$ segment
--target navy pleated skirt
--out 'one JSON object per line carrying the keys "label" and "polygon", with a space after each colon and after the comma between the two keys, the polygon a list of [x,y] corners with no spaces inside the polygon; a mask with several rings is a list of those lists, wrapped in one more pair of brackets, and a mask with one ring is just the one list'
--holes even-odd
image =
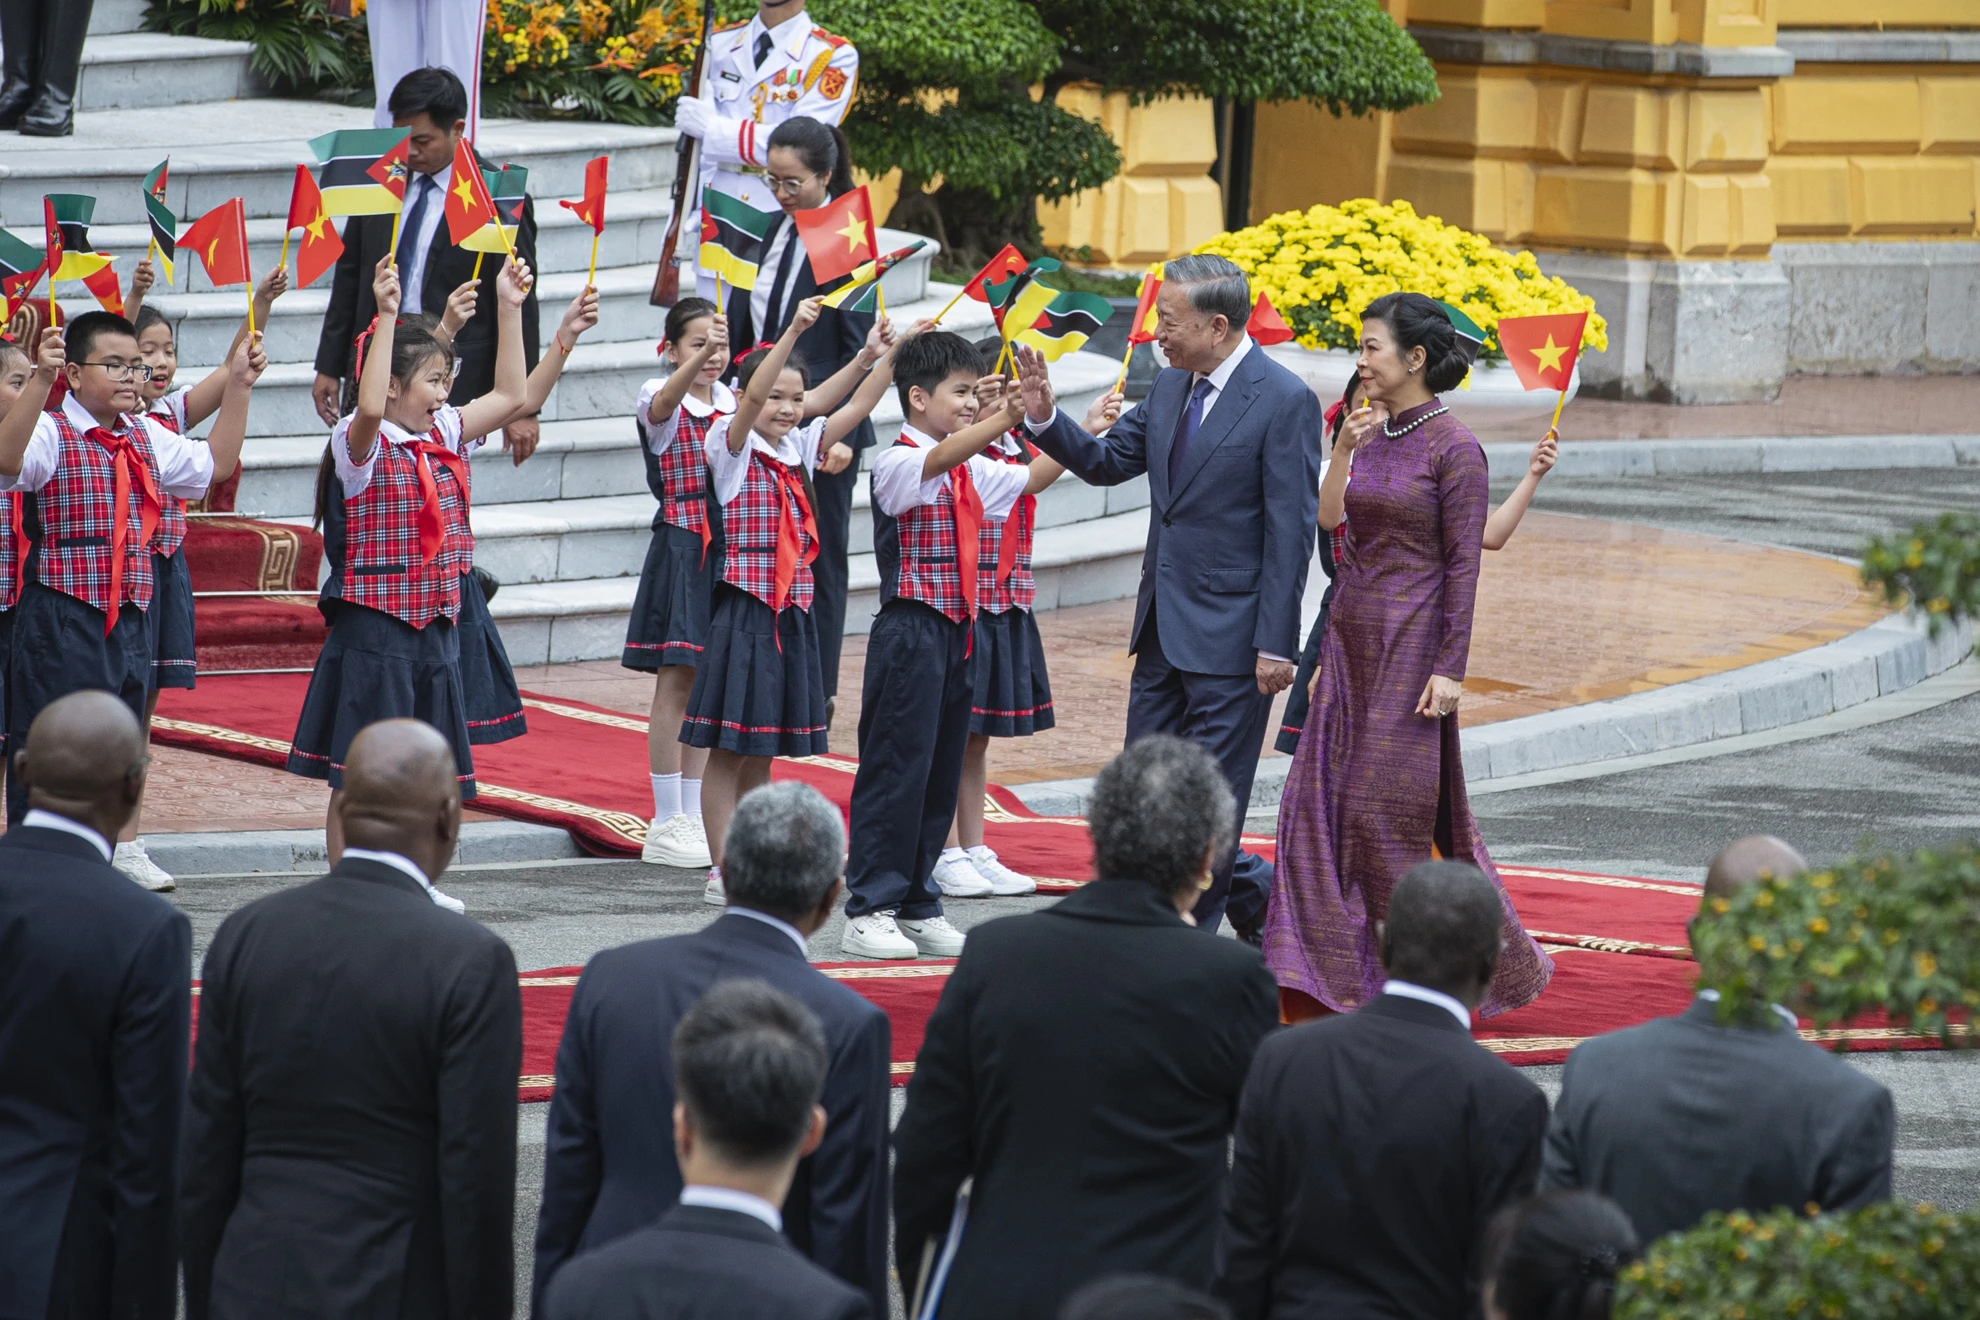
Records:
{"label": "navy pleated skirt", "polygon": [[714,587],[723,547],[717,539],[705,551],[699,533],[661,521],[655,525],[633,605],[622,660],[623,667],[649,672],[668,666],[697,666],[704,652],[709,634]]}
{"label": "navy pleated skirt", "polygon": [[801,756],[821,754],[829,750],[817,627],[810,612],[790,607],[778,614],[758,598],[726,583],[716,586],[707,644],[698,665],[679,740],[690,746],[719,748],[744,756]]}
{"label": "navy pleated skirt", "polygon": [[417,630],[390,614],[343,601],[314,668],[287,763],[287,770],[341,787],[343,769],[351,742],[368,724],[391,718],[417,718],[440,730],[454,750],[463,799],[475,796],[473,763],[461,685],[458,636],[454,623],[442,617]]}
{"label": "navy pleated skirt", "polygon": [[1041,637],[1032,613],[1019,607],[993,613],[977,614],[971,662],[974,691],[969,732],[994,737],[1023,737],[1055,727],[1055,717]]}
{"label": "navy pleated skirt", "polygon": [[153,688],[194,688],[196,676],[195,631],[195,604],[186,555],[182,547],[169,557],[153,552],[154,594],[151,609],[156,648],[153,663]]}
{"label": "navy pleated skirt", "polygon": [[524,710],[512,667],[477,576],[472,571],[461,576],[461,608],[456,624],[460,657],[461,688],[465,703],[469,741],[476,745],[495,744],[517,737],[527,732]]}

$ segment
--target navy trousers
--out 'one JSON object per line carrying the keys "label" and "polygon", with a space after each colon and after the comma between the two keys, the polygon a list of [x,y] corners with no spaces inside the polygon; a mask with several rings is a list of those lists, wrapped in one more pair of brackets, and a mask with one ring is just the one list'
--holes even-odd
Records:
{"label": "navy trousers", "polygon": [[849,523],[862,452],[846,470],[838,474],[814,473],[813,486],[818,500],[814,515],[818,531],[819,552],[812,566],[815,594],[812,613],[817,627],[824,692],[828,699],[836,694],[848,597]]}
{"label": "navy trousers", "polygon": [[[1210,752],[1223,770],[1236,799],[1237,829],[1241,833],[1269,716],[1271,699],[1258,690],[1255,673],[1239,675],[1203,674],[1178,669],[1169,663],[1161,647],[1158,621],[1151,612],[1141,634],[1131,679],[1126,734],[1128,744],[1153,733],[1168,733],[1197,743]],[[1195,904],[1194,915],[1200,927],[1213,933],[1227,914],[1240,931],[1250,931],[1263,919],[1272,881],[1272,866],[1262,858],[1239,849],[1216,868],[1212,885]]]}
{"label": "navy trousers", "polygon": [[859,764],[851,794],[847,916],[889,910],[915,921],[941,914],[941,897],[932,875],[955,814],[974,691],[967,648],[973,629],[918,601],[896,598],[881,608],[869,636],[858,741]]}

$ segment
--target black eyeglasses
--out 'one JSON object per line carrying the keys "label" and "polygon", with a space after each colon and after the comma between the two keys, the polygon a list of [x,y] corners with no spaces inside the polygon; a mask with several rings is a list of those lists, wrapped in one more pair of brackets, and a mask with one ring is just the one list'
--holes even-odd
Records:
{"label": "black eyeglasses", "polygon": [[121,380],[125,381],[147,379],[151,376],[152,370],[148,365],[142,362],[127,363],[120,360],[112,361],[84,362],[77,365],[99,367],[105,370],[107,376],[114,380]]}
{"label": "black eyeglasses", "polygon": [[774,193],[785,193],[796,196],[810,183],[822,176],[812,175],[796,178],[786,178],[765,174],[762,177],[767,187]]}

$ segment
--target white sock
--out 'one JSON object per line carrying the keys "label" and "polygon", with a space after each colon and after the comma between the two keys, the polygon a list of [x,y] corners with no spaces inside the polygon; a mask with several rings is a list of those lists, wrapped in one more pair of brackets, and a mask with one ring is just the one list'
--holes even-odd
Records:
{"label": "white sock", "polygon": [[951,862],[965,859],[966,855],[965,850],[959,847],[945,847],[939,857],[940,862]]}
{"label": "white sock", "polygon": [[964,851],[972,858],[992,860],[996,859],[996,854],[987,845],[979,844],[968,848]]}
{"label": "white sock", "polygon": [[687,814],[699,818],[702,813],[701,798],[702,780],[686,778],[684,774],[680,781],[680,809]]}
{"label": "white sock", "polygon": [[671,774],[651,774],[650,778],[655,806],[655,819],[663,823],[675,815],[680,814],[682,807],[682,775],[678,772]]}

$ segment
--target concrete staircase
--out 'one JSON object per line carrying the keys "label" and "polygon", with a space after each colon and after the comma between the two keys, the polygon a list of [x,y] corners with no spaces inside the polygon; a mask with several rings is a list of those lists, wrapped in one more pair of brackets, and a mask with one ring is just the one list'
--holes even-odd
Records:
{"label": "concrete staircase", "polygon": [[[516,468],[498,446],[485,447],[475,462],[473,518],[479,562],[506,584],[491,606],[516,664],[617,657],[654,515],[630,414],[641,383],[662,370],[654,352],[663,316],[646,299],[667,218],[675,139],[673,131],[607,125],[485,120],[480,145],[487,156],[528,166],[537,203],[539,293],[546,333],[584,282],[592,234],[553,199],[579,195],[585,160],[610,153],[613,187],[598,257],[602,322],[584,340],[545,409],[542,443],[531,461]],[[277,260],[294,165],[309,158],[306,140],[331,129],[369,126],[369,110],[260,96],[244,44],[141,33],[143,0],[96,0],[75,137],[55,140],[10,137],[0,163],[0,220],[26,241],[37,241],[43,192],[82,192],[98,198],[91,238],[126,278],[149,245],[140,181],[161,159],[171,156],[168,201],[184,222],[235,195],[246,199],[252,267],[264,271]],[[313,359],[330,276],[279,301],[265,329],[272,365],[255,392],[238,507],[254,515],[307,523],[325,431],[309,400]],[[1101,492],[1066,478],[1040,497],[1037,554],[1041,609],[1117,598],[1134,591],[1147,519],[1144,482]],[[175,321],[182,384],[218,363],[245,313],[242,288],[212,289],[187,253],[179,262],[177,289],[155,289],[151,302]],[[854,518],[848,631],[865,631],[878,599],[866,484],[861,483]],[[930,251],[889,273],[884,292],[897,324],[935,314],[956,289],[928,281]],[[1055,385],[1075,416],[1112,383],[1117,365],[1096,355],[1074,354],[1054,366]],[[989,334],[987,310],[965,300],[943,323],[966,334]],[[891,397],[875,412],[883,437],[901,416]],[[73,314],[91,307],[79,285],[58,291]],[[882,245],[899,246],[911,236],[887,233]]]}

